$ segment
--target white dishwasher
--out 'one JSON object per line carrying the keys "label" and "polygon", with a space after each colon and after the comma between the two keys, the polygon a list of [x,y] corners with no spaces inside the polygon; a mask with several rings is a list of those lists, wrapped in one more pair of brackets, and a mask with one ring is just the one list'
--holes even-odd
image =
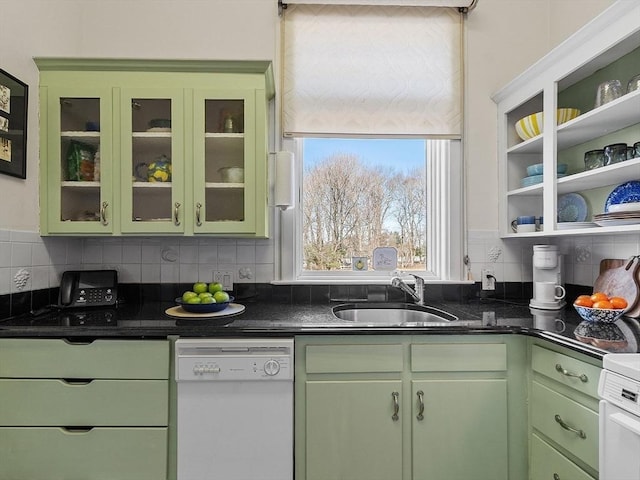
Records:
{"label": "white dishwasher", "polygon": [[176,340],[177,423],[177,480],[293,480],[293,339],[181,339]]}

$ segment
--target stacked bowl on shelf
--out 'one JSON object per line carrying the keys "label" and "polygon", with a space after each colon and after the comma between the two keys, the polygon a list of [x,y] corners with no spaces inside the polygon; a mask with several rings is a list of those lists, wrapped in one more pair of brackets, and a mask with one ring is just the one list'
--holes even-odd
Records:
{"label": "stacked bowl on shelf", "polygon": [[[543,164],[539,163],[527,167],[527,177],[524,177],[521,181],[521,186],[526,187],[540,183],[543,181]],[[561,178],[565,176],[568,166],[567,164],[557,164],[557,178]]]}

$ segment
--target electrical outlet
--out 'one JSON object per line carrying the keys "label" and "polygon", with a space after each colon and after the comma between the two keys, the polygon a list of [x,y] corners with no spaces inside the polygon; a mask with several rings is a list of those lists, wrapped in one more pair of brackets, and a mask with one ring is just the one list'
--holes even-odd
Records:
{"label": "electrical outlet", "polygon": [[481,269],[481,274],[482,290],[495,290],[495,278],[493,269]]}
{"label": "electrical outlet", "polygon": [[484,311],[483,314],[482,325],[485,326],[491,326],[496,325],[496,316],[495,311]]}
{"label": "electrical outlet", "polygon": [[233,272],[227,271],[213,271],[213,281],[221,283],[223,286],[223,290],[228,291],[233,290]]}

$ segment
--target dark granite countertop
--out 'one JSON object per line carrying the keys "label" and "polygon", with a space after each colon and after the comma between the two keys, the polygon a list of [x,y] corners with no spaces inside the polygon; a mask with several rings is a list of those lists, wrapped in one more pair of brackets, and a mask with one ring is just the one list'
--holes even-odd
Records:
{"label": "dark granite countertop", "polygon": [[426,326],[361,325],[355,326],[348,321],[338,319],[332,315],[331,307],[341,303],[299,304],[284,304],[247,300],[235,300],[247,309],[237,316],[211,319],[177,319],[167,316],[164,311],[175,304],[163,302],[145,302],[141,304],[126,304],[111,310],[102,309],[81,311],[75,310],[46,312],[38,316],[26,315],[0,320],[0,337],[61,338],[165,338],[169,336],[195,337],[248,336],[274,336],[356,334],[413,334],[522,334],[542,338],[597,358],[609,352],[640,352],[640,324],[637,319],[623,318],[612,324],[584,323],[571,306],[555,311],[533,310],[524,303],[477,299],[462,303],[429,303],[434,307],[444,310],[458,317],[456,322],[433,324]]}

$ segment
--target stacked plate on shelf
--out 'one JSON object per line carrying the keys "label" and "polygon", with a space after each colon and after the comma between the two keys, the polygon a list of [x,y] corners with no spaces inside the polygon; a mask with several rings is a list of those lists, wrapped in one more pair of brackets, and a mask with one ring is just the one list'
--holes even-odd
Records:
{"label": "stacked plate on shelf", "polygon": [[615,226],[640,224],[640,181],[631,181],[620,185],[615,188],[608,197],[605,203],[605,213],[593,215],[594,222],[600,226]]}
{"label": "stacked plate on shelf", "polygon": [[558,219],[557,228],[561,230],[583,228],[590,228],[598,226],[595,223],[586,221],[588,214],[588,209],[586,199],[579,194],[575,193],[569,193],[559,197],[557,207]]}

